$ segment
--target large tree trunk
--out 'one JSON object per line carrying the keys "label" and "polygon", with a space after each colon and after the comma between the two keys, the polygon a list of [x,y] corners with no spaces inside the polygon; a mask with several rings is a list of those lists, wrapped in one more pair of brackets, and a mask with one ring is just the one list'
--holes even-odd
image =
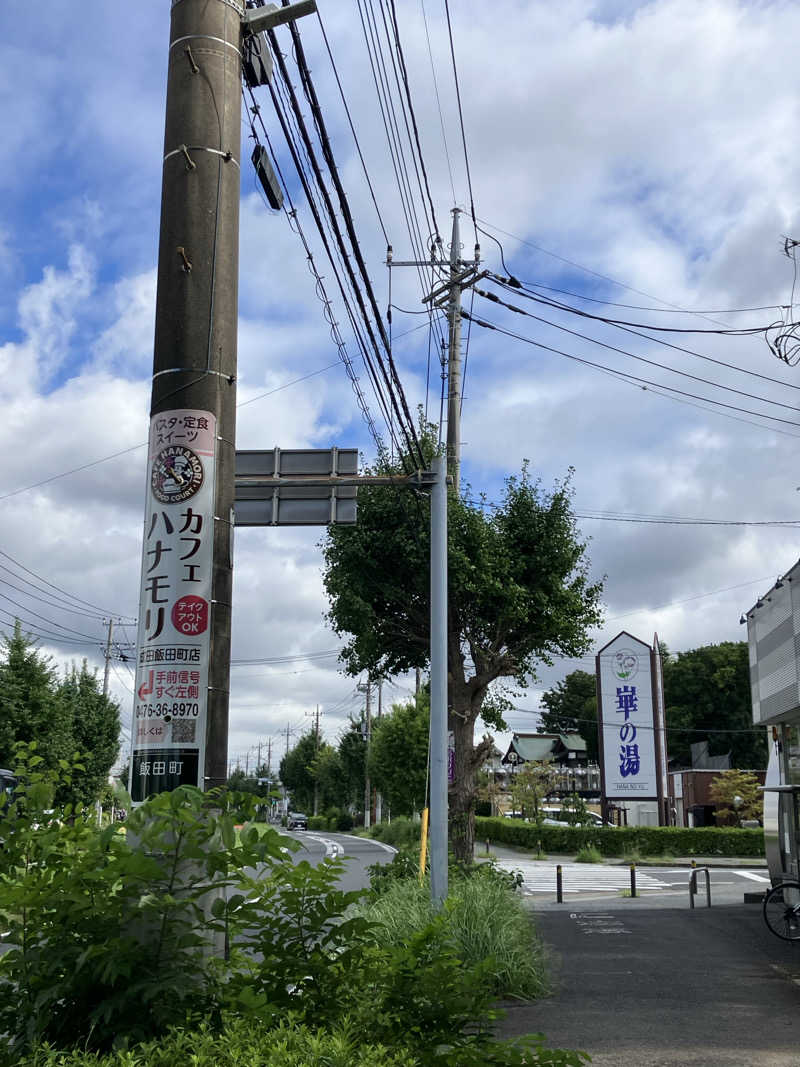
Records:
{"label": "large tree trunk", "polygon": [[474,812],[476,778],[473,756],[475,721],[466,710],[466,718],[458,714],[450,714],[450,727],[454,735],[455,762],[454,769],[454,779],[449,788],[449,838],[456,862],[463,865],[472,864],[474,856],[474,837],[475,833]]}
{"label": "large tree trunk", "polygon": [[454,736],[454,780],[450,785],[448,793],[449,805],[449,842],[457,863],[467,866],[474,862],[475,819],[475,801],[477,793],[477,773],[491,752],[493,745],[491,738],[484,738],[476,748],[474,744],[474,728],[479,711],[468,702],[466,707],[450,709],[449,724]]}

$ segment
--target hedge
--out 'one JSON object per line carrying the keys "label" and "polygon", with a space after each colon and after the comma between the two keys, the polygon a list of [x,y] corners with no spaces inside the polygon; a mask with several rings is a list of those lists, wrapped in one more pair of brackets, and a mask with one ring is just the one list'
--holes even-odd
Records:
{"label": "hedge", "polygon": [[476,817],[476,841],[488,841],[536,850],[539,844],[545,853],[564,854],[575,853],[584,846],[593,845],[605,856],[621,856],[636,851],[643,856],[673,855],[678,856],[715,856],[760,857],[764,855],[764,834],[762,829],[749,829],[710,827],[694,828],[670,827],[568,827],[545,825],[541,827],[516,819],[500,817]]}

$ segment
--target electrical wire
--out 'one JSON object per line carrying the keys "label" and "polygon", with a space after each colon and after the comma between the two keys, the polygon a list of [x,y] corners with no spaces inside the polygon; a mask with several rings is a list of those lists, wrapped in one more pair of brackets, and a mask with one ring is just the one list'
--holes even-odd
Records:
{"label": "electrical wire", "polygon": [[444,0],[452,64],[463,149],[470,203],[470,211],[475,233],[476,245],[478,242],[477,225],[471,176],[465,130],[462,104],[452,29],[449,5],[448,0]]}
{"label": "electrical wire", "polygon": [[457,200],[454,183],[453,172],[449,153],[444,120],[435,66],[425,5],[425,0],[420,0],[421,9],[427,44],[436,101],[440,122],[445,158],[449,177],[453,204]]}
{"label": "electrical wire", "polygon": [[474,290],[477,294],[514,312],[573,336],[661,370],[667,371],[687,378],[758,402],[772,405],[793,411],[797,410],[797,404],[789,404],[760,396],[668,366],[613,345],[586,334],[561,325],[541,316],[538,316],[499,299],[496,295],[474,286]]}
{"label": "electrical wire", "polygon": [[350,283],[386,386],[389,401],[397,417],[400,430],[405,439],[408,457],[422,458],[413,424],[388,346],[388,340],[355,233],[349,206],[340,181],[322,116],[295,26],[291,24],[291,30],[306,95],[312,100],[312,112],[330,174],[337,192],[352,250],[373,314],[374,322],[387,353],[391,375],[387,372],[374,331],[373,322],[369,316],[349,258],[324,179],[295,93],[273,31],[268,34],[286,93],[321,195],[339,248]]}
{"label": "electrical wire", "polygon": [[351,114],[344,92],[342,84],[320,13],[317,8],[317,16],[325,45],[346,114],[362,167],[363,173],[369,189],[383,235],[387,245],[390,243],[385,224],[378,205],[375,193],[366,165],[359,141],[356,133]]}
{"label": "electrical wire", "polygon": [[[655,383],[648,379],[642,378],[583,358],[537,341],[474,317],[475,324],[490,330],[494,330],[504,335],[585,365],[619,377],[647,388],[654,385],[661,389],[667,390],[683,397],[688,397],[731,410],[736,411],[788,425],[800,427],[800,422],[790,420],[740,407],[684,391],[663,383]],[[462,317],[468,317],[468,313],[462,310]]]}

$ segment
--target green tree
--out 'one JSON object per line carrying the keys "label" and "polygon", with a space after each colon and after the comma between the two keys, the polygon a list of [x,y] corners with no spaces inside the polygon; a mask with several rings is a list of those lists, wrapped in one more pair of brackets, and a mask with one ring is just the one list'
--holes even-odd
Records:
{"label": "green tree", "polygon": [[95,673],[89,671],[85,660],[79,671],[74,665],[58,687],[57,696],[70,720],[72,748],[80,754],[83,771],[74,773],[68,797],[59,798],[77,804],[88,804],[97,797],[107,783],[110,771],[119,753],[119,736],[120,726],[119,705],[112,699],[103,695]]}
{"label": "green tree", "polygon": [[349,728],[339,736],[338,752],[342,773],[344,790],[343,807],[363,808],[365,785],[366,741],[361,723],[351,720]]}
{"label": "green tree", "polygon": [[581,670],[576,670],[569,674],[553,688],[542,694],[541,703],[546,710],[539,713],[542,727],[546,732],[577,733],[586,741],[588,759],[596,763],[598,759],[597,708],[595,675]]}
{"label": "green tree", "polygon": [[721,823],[727,821],[740,826],[742,819],[751,820],[763,820],[763,795],[758,778],[752,774],[735,768],[722,773],[714,779],[710,786],[709,792],[712,800],[717,807],[716,816]]}
{"label": "green tree", "polygon": [[308,812],[313,811],[314,778],[310,769],[316,754],[316,733],[312,730],[300,738],[297,744],[281,759],[279,771],[281,781],[289,793],[293,809]]}
{"label": "green tree", "polygon": [[521,813],[526,818],[531,818],[539,824],[543,817],[541,810],[542,803],[554,787],[558,773],[551,763],[532,761],[525,763],[514,772],[511,782],[511,793],[513,809]]}
{"label": "green tree", "polygon": [[322,742],[311,764],[310,768],[317,792],[317,807],[319,811],[333,807],[344,807],[346,803],[346,779],[344,770],[337,750],[326,742]]}
{"label": "green tree", "polygon": [[371,782],[381,792],[393,815],[412,816],[425,806],[429,724],[429,695],[423,690],[418,700],[393,706],[390,713],[374,723],[368,763]]}
{"label": "green tree", "polygon": [[4,636],[0,659],[0,766],[8,767],[12,765],[14,746],[17,742],[36,742],[46,770],[56,770],[59,759],[68,759],[74,751],[73,710],[59,695],[59,685],[56,671],[50,659],[37,651],[29,637],[23,634],[18,621],[12,637]]}
{"label": "green tree", "polygon": [[[536,678],[537,663],[551,663],[554,655],[581,656],[589,649],[588,630],[599,622],[601,583],[590,582],[584,544],[579,539],[571,506],[570,477],[546,493],[524,467],[520,476],[507,479],[500,504],[489,513],[482,505],[450,492],[448,508],[449,568],[448,660],[449,726],[455,737],[455,779],[450,791],[450,840],[458,861],[470,863],[473,857],[476,773],[491,750],[491,738],[474,744],[475,723],[480,714],[488,725],[503,729],[502,702],[484,703],[494,681],[507,677],[522,689]],[[359,522],[352,527],[332,526],[324,543],[324,581],[330,604],[329,620],[337,634],[349,636],[341,656],[348,673],[389,676],[429,664],[429,501],[415,491],[393,488],[359,488]],[[430,432],[423,437],[428,458],[433,455],[435,439]],[[377,472],[387,474],[387,468],[379,464]]]}
{"label": "green tree", "polygon": [[731,752],[732,767],[757,770],[767,767],[767,747],[764,729],[753,726],[747,642],[723,642],[668,656],[663,663],[668,750],[668,755],[686,765],[691,765],[690,744],[708,739],[710,755],[719,755]]}
{"label": "green tree", "polygon": [[572,826],[580,826],[588,824],[590,820],[588,813],[588,808],[584,799],[576,793],[572,793],[566,797],[561,801],[561,806],[562,818]]}

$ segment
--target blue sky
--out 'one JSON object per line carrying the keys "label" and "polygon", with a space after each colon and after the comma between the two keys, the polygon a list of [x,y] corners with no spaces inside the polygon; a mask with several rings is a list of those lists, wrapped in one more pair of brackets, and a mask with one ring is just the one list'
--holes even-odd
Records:
{"label": "blue sky", "polygon": [[[538,4],[465,0],[451,7],[476,216],[502,243],[508,268],[522,281],[575,293],[562,299],[600,314],[681,327],[756,326],[773,321],[790,298],[793,264],[781,253],[783,234],[798,236],[797,86],[793,49],[800,17],[795,4],[724,0]],[[85,644],[41,639],[60,664],[83,654],[99,665],[103,613],[136,614],[145,449],[131,451],[147,437],[169,12],[167,2],[121,7],[97,0],[80,6],[58,0],[47,7],[0,11],[0,89],[5,119],[0,148],[0,383],[6,416],[0,429],[0,549],[35,574],[99,608],[96,619],[38,605],[40,614],[81,631]],[[771,380],[765,381],[609,327],[526,303],[526,310],[640,356],[752,395],[748,398],[673,374],[475,298],[474,313],[542,345],[761,414],[723,409],[689,397],[671,399],[541,348],[472,327],[463,412],[464,479],[493,499],[526,457],[547,486],[573,465],[576,511],[736,521],[794,518],[798,511],[794,411],[799,372],[776,361],[760,337],[689,335],[674,342]],[[267,211],[254,188],[246,129],[243,135],[239,402],[239,448],[347,445],[373,451],[349,384],[337,360],[300,244],[284,217]],[[744,526],[659,525],[584,519],[594,575],[606,575],[607,622],[596,638],[600,646],[623,627],[649,641],[655,629],[674,650],[745,636],[738,615],[799,556],[795,530]],[[297,735],[318,702],[330,739],[360,704],[353,681],[336,674],[335,659],[302,659],[338,645],[325,626],[317,530],[246,531],[237,536],[234,659],[302,657],[283,664],[233,668],[230,752],[239,754],[289,726]],[[452,204],[470,207],[442,2],[419,2],[396,5],[439,227],[448,240]],[[375,99],[356,3],[318,3],[396,258],[412,254]],[[388,303],[385,242],[363,178],[316,19],[301,26],[304,42],[379,303]],[[427,333],[419,316],[394,312],[395,356],[411,407],[426,400]],[[394,272],[392,298],[399,307],[420,311],[422,292],[414,273]],[[302,223],[332,294],[335,290],[295,180],[289,178]],[[127,666],[115,661],[112,684],[127,717],[132,699]],[[502,274],[498,247],[481,235],[483,265]],[[278,124],[263,89],[259,96],[270,137],[281,146]],[[125,455],[63,478],[58,475],[123,450]],[[542,673],[547,686],[578,664],[567,663]],[[468,255],[475,240],[467,212],[462,239]],[[707,317],[673,314],[675,308],[713,312]],[[582,302],[580,295],[636,308]],[[519,703],[535,708],[535,689]],[[768,423],[764,412],[790,421]]]}

